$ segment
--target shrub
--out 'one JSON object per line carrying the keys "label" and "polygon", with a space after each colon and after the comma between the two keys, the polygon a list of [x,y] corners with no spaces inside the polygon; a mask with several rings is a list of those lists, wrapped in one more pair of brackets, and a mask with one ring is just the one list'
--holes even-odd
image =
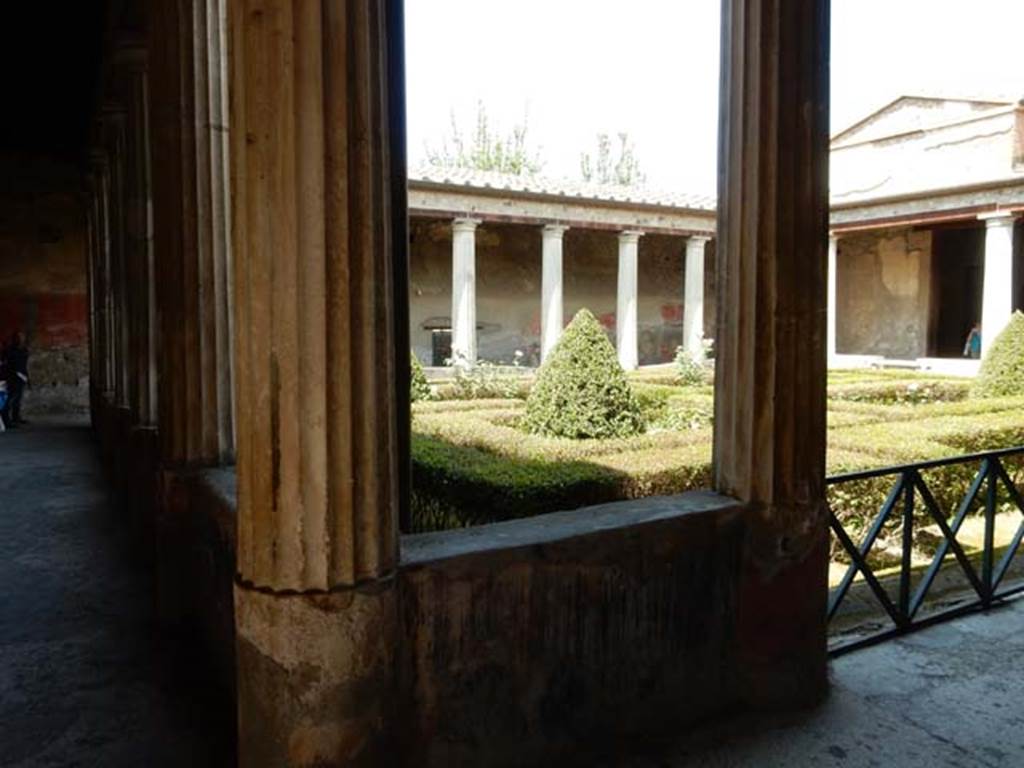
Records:
{"label": "shrub", "polygon": [[676,375],[676,379],[679,384],[685,386],[698,386],[705,383],[705,371],[703,365],[681,346],[677,348],[675,359]]}
{"label": "shrub", "polygon": [[911,381],[850,383],[838,384],[829,387],[828,395],[830,399],[891,405],[919,405],[940,402],[952,402],[967,399],[971,383],[965,380],[945,379],[928,380],[920,379]]}
{"label": "shrub", "polygon": [[983,359],[980,370],[971,393],[972,397],[980,398],[1019,395],[1024,395],[1024,314],[1017,310],[1012,316],[1007,326],[993,342],[991,348]]}
{"label": "shrub", "polygon": [[528,390],[523,377],[519,374],[508,374],[507,368],[481,359],[474,364],[469,364],[457,358],[453,361],[454,379],[452,384],[439,389],[439,394],[446,399],[462,400],[508,398],[524,397]]}
{"label": "shrub", "polygon": [[536,381],[527,401],[523,426],[528,432],[576,439],[621,437],[638,434],[643,426],[640,406],[617,360],[615,351],[598,322],[588,310],[582,309],[574,318],[538,372]]}
{"label": "shrub", "polygon": [[432,395],[431,388],[427,380],[422,366],[415,353],[411,353],[410,398],[412,402],[427,400],[431,399]]}

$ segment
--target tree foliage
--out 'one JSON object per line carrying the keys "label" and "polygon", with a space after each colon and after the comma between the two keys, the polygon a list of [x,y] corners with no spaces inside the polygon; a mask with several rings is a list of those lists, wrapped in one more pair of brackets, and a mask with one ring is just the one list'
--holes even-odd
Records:
{"label": "tree foliage", "polygon": [[543,435],[578,439],[624,437],[638,434],[644,428],[640,405],[616,357],[615,351],[597,320],[589,310],[581,309],[566,329],[538,372],[536,381],[527,400],[523,425],[527,431]]}
{"label": "tree foliage", "polygon": [[580,161],[581,177],[588,182],[626,186],[635,186],[643,184],[646,178],[635,153],[635,148],[627,132],[618,132],[618,148],[613,154],[612,141],[607,133],[597,134],[597,146],[595,156],[587,152],[581,154]]}
{"label": "tree foliage", "polygon": [[469,136],[461,129],[453,110],[450,116],[450,131],[448,136],[442,138],[438,146],[426,145],[427,163],[435,168],[492,171],[506,174],[531,176],[537,174],[543,167],[540,149],[531,146],[528,139],[528,117],[525,113],[522,122],[513,126],[510,132],[503,135],[499,129],[493,126],[483,102],[478,102],[477,107],[476,123]]}
{"label": "tree foliage", "polygon": [[972,397],[998,397],[1024,395],[1024,314],[1016,310],[1005,328],[996,338],[982,361],[979,373],[972,388]]}

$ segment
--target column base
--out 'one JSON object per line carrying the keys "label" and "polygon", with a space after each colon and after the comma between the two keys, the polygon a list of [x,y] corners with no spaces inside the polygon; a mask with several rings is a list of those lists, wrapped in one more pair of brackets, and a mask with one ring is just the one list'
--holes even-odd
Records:
{"label": "column base", "polygon": [[398,747],[391,731],[396,709],[395,649],[397,645],[398,617],[395,580],[389,579],[347,590],[328,593],[285,594],[265,592],[235,583],[239,765],[248,768],[292,766],[391,766],[399,763]]}

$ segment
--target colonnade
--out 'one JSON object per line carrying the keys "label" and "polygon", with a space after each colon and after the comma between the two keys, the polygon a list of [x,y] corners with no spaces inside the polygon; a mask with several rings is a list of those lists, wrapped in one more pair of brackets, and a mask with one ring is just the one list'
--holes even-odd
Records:
{"label": "colonnade", "polygon": [[[418,658],[433,655],[419,630],[448,620],[417,601],[400,553],[398,523],[404,456],[401,433],[410,427],[397,401],[408,351],[396,326],[402,246],[394,241],[406,213],[395,180],[404,178],[401,1],[156,0],[146,6],[150,38],[109,69],[89,184],[89,267],[93,409],[124,457],[133,462],[132,435],[157,431],[160,481],[161,551],[197,549],[173,530],[198,525],[200,502],[174,492],[205,466],[235,461],[237,492],[228,524],[232,568],[192,591],[192,601],[210,601],[209,592],[230,584],[240,765],[398,765],[413,720],[431,723],[416,736],[431,747],[459,726],[436,712],[489,712],[469,685],[420,688],[410,675]],[[714,486],[725,498],[687,521],[711,515],[726,550],[745,553],[726,570],[730,634],[719,639],[736,699],[765,706],[815,700],[826,687],[824,604],[826,584],[824,238],[827,225],[827,3],[800,0],[780,11],[779,3],[728,1],[723,12],[723,101],[718,231],[721,296],[716,378]],[[558,575],[547,569],[532,583],[529,603],[544,627],[528,655],[500,630],[487,636],[514,673],[531,664],[579,664],[564,653],[587,624],[559,607]],[[639,604],[644,612],[680,611],[676,575],[692,567],[675,551],[640,553],[637,537],[625,533],[586,568],[622,582],[614,558],[648,576],[661,561],[671,585]],[[459,220],[453,233],[453,342],[471,358],[475,355],[475,221]],[[619,233],[619,359],[635,367],[639,231]],[[562,227],[543,230],[545,343],[549,351],[560,328]],[[478,558],[495,569],[486,586],[501,590],[525,546]],[[687,248],[687,282],[702,285],[702,241]],[[611,624],[627,628],[636,612],[610,601]],[[695,342],[702,311],[692,306],[685,339]],[[529,688],[565,705],[560,684],[537,688]],[[685,698],[690,682],[668,682]]]}
{"label": "colonnade", "polygon": [[[478,352],[476,298],[476,232],[482,220],[471,218],[455,218],[452,223],[452,358],[459,363],[474,365]],[[618,253],[616,307],[616,346],[619,362],[627,371],[638,368],[638,300],[639,242],[644,233],[638,230],[623,230],[618,233]],[[560,224],[545,224],[540,226],[542,270],[540,319],[541,357],[545,359],[560,337],[564,323],[564,289],[563,268],[564,234],[570,227]],[[684,288],[683,347],[693,356],[699,358],[703,355],[704,315],[704,254],[709,235],[691,235],[686,238]]]}
{"label": "colonnade", "polygon": [[[1014,260],[1014,231],[1018,214],[998,211],[980,214],[977,218],[985,224],[981,321],[982,357],[986,354],[995,340],[1008,323],[1013,312]],[[837,298],[838,246],[841,235],[831,232],[828,241],[828,293],[827,340],[828,358],[831,365],[837,361]]]}

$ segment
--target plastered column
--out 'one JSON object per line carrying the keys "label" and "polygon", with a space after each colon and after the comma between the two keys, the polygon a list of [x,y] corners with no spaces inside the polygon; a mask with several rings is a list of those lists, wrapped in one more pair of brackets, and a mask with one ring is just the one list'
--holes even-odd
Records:
{"label": "plastered column", "polygon": [[1012,313],[1013,279],[1013,238],[1015,217],[1001,213],[980,215],[986,226],[981,331],[983,357],[987,354],[992,344],[1010,320]]}
{"label": "plastered column", "polygon": [[827,506],[825,501],[829,78],[829,3],[825,0],[725,0],[722,15],[717,247],[718,313],[717,320],[713,467],[715,490],[745,503],[746,544],[740,572],[735,643],[741,695],[752,705],[772,709],[804,705],[821,697],[826,689]]}
{"label": "plastered column", "polygon": [[397,564],[398,475],[391,222],[389,83],[389,32],[400,28],[399,3],[270,0],[239,0],[230,6],[232,212],[235,280],[238,509],[238,579],[235,592],[239,691],[239,763],[244,766],[309,766],[394,765],[394,667],[397,620],[394,574]]}
{"label": "plastered column", "polygon": [[568,227],[557,225],[547,225],[542,228],[542,295],[541,318],[541,349],[542,361],[546,358],[557,342],[563,329],[564,318],[563,301],[563,251],[564,233]]}
{"label": "plastered column", "polygon": [[683,320],[683,347],[693,359],[700,361],[704,359],[703,337],[704,333],[704,273],[705,247],[709,238],[702,236],[692,236],[687,238],[685,257],[685,274]]}
{"label": "plastered column", "polygon": [[836,235],[830,234],[828,240],[828,261],[827,265],[828,275],[827,318],[827,360],[829,366],[833,365],[836,359],[837,349],[837,249],[838,239]]}
{"label": "plastered column", "polygon": [[638,331],[637,327],[638,297],[638,249],[639,239],[642,233],[634,231],[624,231],[618,235],[618,271],[616,321],[616,343],[619,362],[625,370],[635,370],[638,366]]}
{"label": "plastered column", "polygon": [[477,337],[475,261],[475,237],[476,229],[480,222],[474,219],[454,219],[452,226],[452,356],[455,361],[470,365],[475,364],[477,357]]}

